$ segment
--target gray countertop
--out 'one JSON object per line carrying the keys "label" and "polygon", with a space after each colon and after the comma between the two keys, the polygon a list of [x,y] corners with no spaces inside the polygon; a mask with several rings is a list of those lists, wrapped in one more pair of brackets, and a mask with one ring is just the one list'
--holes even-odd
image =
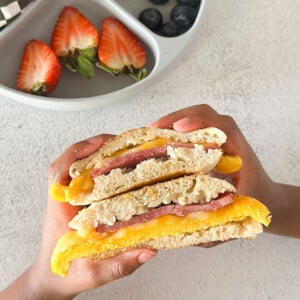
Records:
{"label": "gray countertop", "polygon": [[[133,97],[92,111],[80,112],[56,112],[36,109],[19,104],[2,97],[0,103],[0,145],[1,149],[0,196],[1,201],[0,218],[0,270],[0,288],[4,288],[32,262],[37,252],[47,195],[47,169],[50,163],[66,148],[73,143],[99,133],[118,133],[126,129],[145,125],[165,114],[193,104],[208,103],[221,113],[233,115],[272,178],[277,181],[299,185],[300,177],[300,1],[294,0],[281,1],[277,0],[248,1],[242,0],[208,0],[198,34],[183,54],[152,85]],[[78,299],[276,299],[299,299],[300,257],[300,240],[272,235],[265,233],[253,241],[238,240],[210,249],[191,247],[172,251],[160,252],[156,258],[128,277],[82,295]]]}

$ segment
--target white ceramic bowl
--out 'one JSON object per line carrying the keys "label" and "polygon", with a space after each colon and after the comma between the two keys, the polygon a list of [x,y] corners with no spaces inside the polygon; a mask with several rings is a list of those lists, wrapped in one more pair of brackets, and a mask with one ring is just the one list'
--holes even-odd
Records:
{"label": "white ceramic bowl", "polygon": [[[205,1],[202,0],[198,15],[192,27],[185,33],[179,36],[170,38],[157,35],[151,31],[138,21],[137,16],[142,9],[152,6],[150,1],[146,0],[95,0],[91,1],[73,0],[62,0],[58,1],[46,0],[36,0],[11,24],[0,32],[0,94],[14,101],[40,108],[59,110],[86,110],[96,108],[110,102],[123,99],[136,93],[150,84],[153,78],[160,74],[182,51],[199,27]],[[33,38],[38,39],[50,44],[51,34],[59,14],[65,5],[77,7],[99,30],[102,19],[108,16],[114,16],[120,20],[133,32],[139,37],[146,49],[148,77],[138,82],[124,75],[115,78],[111,75],[96,69],[96,75],[90,80],[84,78],[77,73],[72,73],[62,66],[62,75],[56,90],[47,97],[38,96],[24,93],[16,90],[15,85],[16,76],[24,47],[28,41]],[[159,7],[167,21],[171,7],[175,5],[176,0],[171,0],[166,4]]]}

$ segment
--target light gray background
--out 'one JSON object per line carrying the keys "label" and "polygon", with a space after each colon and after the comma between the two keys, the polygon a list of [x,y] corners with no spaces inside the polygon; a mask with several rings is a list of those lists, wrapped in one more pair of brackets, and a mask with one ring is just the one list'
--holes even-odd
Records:
{"label": "light gray background", "polygon": [[[145,125],[164,114],[193,104],[208,103],[220,112],[232,115],[235,119],[256,151],[264,166],[274,180],[300,185],[300,138],[300,0],[257,0],[253,1],[239,0],[208,0],[199,32],[193,42],[178,60],[150,87],[133,97],[94,111],[84,112],[54,112],[35,109],[1,98],[0,105],[0,147],[1,151],[0,194],[1,203],[0,216],[0,288],[3,288],[32,263],[38,248],[47,194],[47,167],[64,149],[74,142],[102,132],[117,133],[129,128]],[[300,299],[300,240],[265,234],[252,241],[234,241],[208,250],[194,247],[159,253],[155,259],[144,266],[131,276],[82,295],[77,299],[256,299]]]}

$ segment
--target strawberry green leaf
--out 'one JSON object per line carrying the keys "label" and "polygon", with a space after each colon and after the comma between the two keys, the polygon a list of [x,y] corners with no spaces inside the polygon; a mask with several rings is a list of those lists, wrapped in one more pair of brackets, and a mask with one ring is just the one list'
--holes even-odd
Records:
{"label": "strawberry green leaf", "polygon": [[43,82],[37,82],[32,88],[30,92],[35,95],[44,96],[48,95],[47,94],[46,89],[46,84]]}
{"label": "strawberry green leaf", "polygon": [[127,73],[129,77],[130,77],[136,80],[137,81],[139,81],[143,79],[147,76],[147,72],[146,68],[141,68],[143,69],[135,69]]}
{"label": "strawberry green leaf", "polygon": [[100,62],[98,62],[97,61],[96,66],[99,68],[114,76],[115,77],[119,75],[121,73],[122,73],[123,70],[121,69],[114,69],[109,67],[105,65]]}
{"label": "strawberry green leaf", "polygon": [[92,62],[90,60],[83,56],[79,56],[77,59],[77,69],[80,74],[85,77],[89,79],[93,77],[94,75],[94,70]]}
{"label": "strawberry green leaf", "polygon": [[77,72],[76,63],[74,58],[70,55],[69,55],[62,59],[64,66],[65,64],[66,68],[73,72]]}
{"label": "strawberry green leaf", "polygon": [[89,48],[81,50],[80,51],[80,56],[82,56],[86,58],[87,59],[92,62],[96,62],[97,60],[97,48]]}

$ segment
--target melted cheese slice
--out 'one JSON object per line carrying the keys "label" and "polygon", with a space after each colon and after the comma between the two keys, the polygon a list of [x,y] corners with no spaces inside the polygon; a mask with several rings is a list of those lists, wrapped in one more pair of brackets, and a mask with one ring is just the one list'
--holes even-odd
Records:
{"label": "melted cheese slice", "polygon": [[219,161],[214,170],[220,173],[229,174],[235,172],[236,172],[241,169],[242,165],[242,159],[237,155],[228,155],[224,154]]}
{"label": "melted cheese slice", "polygon": [[117,157],[128,154],[134,152],[145,150],[153,148],[161,147],[167,144],[174,142],[174,141],[167,139],[161,138],[157,138],[157,139],[138,145],[135,146],[130,148],[120,150],[116,152],[111,156],[109,157]]}
{"label": "melted cheese slice", "polygon": [[[67,202],[71,199],[77,198],[81,194],[87,194],[92,192],[94,186],[94,182],[89,174],[93,169],[89,169],[84,171],[81,175],[77,177],[72,179],[69,186],[62,185],[57,183],[52,183],[50,190],[50,196],[55,200],[61,202]],[[106,159],[110,159],[126,155],[130,153],[163,146],[171,142],[170,140],[161,138],[159,138],[152,141],[141,144],[143,145],[138,145],[131,148],[119,150]]]}
{"label": "melted cheese slice", "polygon": [[152,220],[146,223],[135,224],[119,230],[113,233],[98,233],[95,231],[91,232],[84,237],[80,237],[76,231],[71,231],[65,234],[58,242],[54,250],[51,260],[51,268],[54,273],[63,276],[67,274],[70,264],[74,259],[82,257],[92,257],[100,253],[111,250],[128,248],[132,248],[141,243],[164,236],[175,236],[184,233],[190,233],[197,231],[205,230],[211,227],[225,224],[229,222],[238,222],[250,217],[251,218],[266,226],[270,224],[270,212],[263,204],[256,200],[248,197],[235,195],[233,203],[215,211],[207,212],[198,212],[182,217],[171,215],[165,215]]}
{"label": "melted cheese slice", "polygon": [[85,170],[81,175],[77,177],[72,179],[69,185],[69,186],[62,185],[57,183],[53,183],[51,186],[50,191],[50,196],[55,200],[61,202],[67,202],[71,199],[75,199],[81,194],[86,194],[91,193],[94,187],[94,182],[90,175],[89,176],[91,169],[88,170]]}
{"label": "melted cheese slice", "polygon": [[[73,178],[68,186],[63,185],[56,183],[52,183],[50,190],[50,195],[54,200],[62,202],[69,202],[70,200],[75,199],[81,194],[87,194],[93,191],[94,186],[94,182],[89,174],[92,169],[90,169],[83,172],[79,177]],[[223,155],[216,167],[216,171],[223,173],[228,173],[227,174],[238,171],[242,166],[242,161],[240,157],[236,155],[232,156],[228,155]],[[123,149],[116,152],[115,154],[108,158],[109,159],[126,155],[130,153],[163,146],[170,143],[175,142],[167,139],[159,138],[152,141],[127,149]],[[205,148],[213,145],[209,144],[202,143]]]}

